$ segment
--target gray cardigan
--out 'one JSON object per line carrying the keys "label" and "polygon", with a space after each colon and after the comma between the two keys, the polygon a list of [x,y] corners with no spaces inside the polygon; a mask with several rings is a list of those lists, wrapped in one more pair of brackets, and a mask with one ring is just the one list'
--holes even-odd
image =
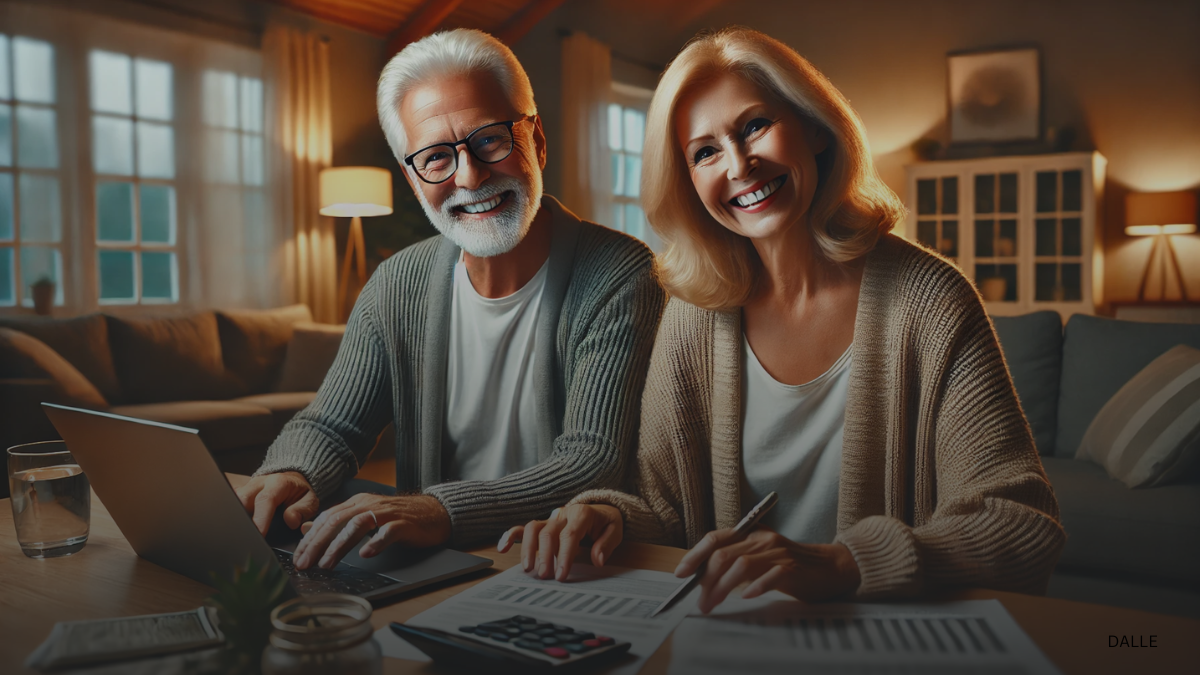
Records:
{"label": "gray cardigan", "polygon": [[382,429],[391,421],[396,427],[396,483],[399,493],[421,490],[437,498],[449,512],[453,528],[452,544],[460,546],[498,536],[507,527],[545,516],[584,489],[619,486],[635,447],[641,396],[653,341],[666,298],[658,281],[651,251],[630,236],[581,220],[548,195],[541,206],[551,212],[553,232],[547,277],[537,324],[536,384],[539,465],[497,480],[442,482],[450,459],[443,451],[445,392],[453,269],[461,249],[440,235],[414,245],[384,261],[366,284],[353,310],[339,352],[314,401],[284,427],[255,475],[292,470],[302,473],[323,499],[354,475]]}

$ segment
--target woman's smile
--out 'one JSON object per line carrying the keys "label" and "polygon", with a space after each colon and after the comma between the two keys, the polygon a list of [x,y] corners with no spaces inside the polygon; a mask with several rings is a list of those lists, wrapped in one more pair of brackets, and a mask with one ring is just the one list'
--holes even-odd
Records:
{"label": "woman's smile", "polygon": [[776,201],[775,198],[786,181],[787,177],[785,173],[769,181],[762,181],[751,187],[735,195],[729,202],[731,206],[745,213],[757,213],[763,211]]}

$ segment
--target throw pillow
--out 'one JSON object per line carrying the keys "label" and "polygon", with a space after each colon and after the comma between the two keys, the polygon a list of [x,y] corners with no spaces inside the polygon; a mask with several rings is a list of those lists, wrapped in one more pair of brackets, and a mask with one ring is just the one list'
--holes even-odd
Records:
{"label": "throw pillow", "polygon": [[312,321],[311,310],[305,305],[299,304],[270,310],[230,310],[218,311],[216,315],[222,355],[227,372],[239,381],[245,394],[266,393],[278,379],[295,324]]}
{"label": "throw pillow", "polygon": [[30,336],[44,343],[73,366],[113,404],[121,402],[123,398],[110,347],[108,328],[104,315],[98,313],[71,318],[61,319],[40,317],[14,316],[0,318],[0,327],[12,329]]}
{"label": "throw pillow", "polygon": [[296,325],[291,341],[288,346],[277,392],[317,391],[337,355],[346,327],[342,325],[308,323]]}
{"label": "throw pillow", "polygon": [[1105,467],[1110,476],[1120,480],[1131,488],[1152,487],[1165,484],[1186,473],[1200,457],[1200,351],[1180,344],[1154,360],[1131,379],[1107,402],[1088,428],[1077,454],[1077,459],[1090,459]]}
{"label": "throw pillow", "polygon": [[238,395],[240,388],[235,380],[225,373],[215,315],[210,311],[190,315],[149,318],[121,318],[109,315],[109,329],[114,358],[126,401],[131,404],[193,400],[228,399]]}
{"label": "throw pillow", "polygon": [[1032,429],[1039,455],[1053,455],[1058,413],[1059,388],[1062,360],[1062,319],[1056,311],[1040,311],[1024,315],[1011,317],[996,316],[992,318],[1022,409]]}
{"label": "throw pillow", "polygon": [[108,403],[96,387],[73,366],[60,355],[40,340],[21,332],[0,327],[0,379],[17,379],[28,378],[53,380],[60,395],[59,403],[86,408],[103,409],[108,407]]}

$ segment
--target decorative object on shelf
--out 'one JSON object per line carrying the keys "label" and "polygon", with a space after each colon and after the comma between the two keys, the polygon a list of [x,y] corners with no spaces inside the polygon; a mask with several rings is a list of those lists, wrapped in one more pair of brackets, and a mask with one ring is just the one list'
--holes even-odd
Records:
{"label": "decorative object on shelf", "polygon": [[917,158],[922,161],[931,161],[937,159],[941,149],[941,143],[935,139],[927,138],[921,138],[910,144],[910,149]]}
{"label": "decorative object on shelf", "polygon": [[272,566],[260,565],[249,558],[244,566],[233,570],[231,579],[226,579],[215,573],[211,575],[218,592],[209,598],[209,604],[216,608],[219,629],[226,639],[226,648],[223,653],[224,672],[236,675],[256,675],[261,672],[262,657],[272,631],[273,612],[280,604],[289,578],[278,565]]}
{"label": "decorative object on shelf", "polygon": [[1162,282],[1162,290],[1159,300],[1165,300],[1168,281],[1167,255],[1173,265],[1183,301],[1189,302],[1186,283],[1172,240],[1172,236],[1194,234],[1197,228],[1197,198],[1194,190],[1156,193],[1129,193],[1126,198],[1126,223],[1125,234],[1129,236],[1155,236],[1148,256],[1139,288],[1138,301],[1144,301],[1148,283],[1156,252],[1159,258]]}
{"label": "decorative object on shelf", "polygon": [[347,296],[351,263],[354,262],[359,290],[367,281],[366,251],[361,217],[390,215],[393,211],[391,173],[385,169],[374,167],[340,167],[321,170],[320,175],[320,214],[328,216],[352,218],[338,287],[338,312],[340,320],[345,320],[353,303]]}
{"label": "decorative object on shelf", "polygon": [[30,286],[34,307],[35,314],[46,316],[50,315],[54,304],[56,285],[54,281],[49,277],[43,276]]}
{"label": "decorative object on shelf", "polygon": [[272,630],[268,646],[262,656],[262,675],[321,675],[329,672],[344,675],[379,675],[382,671],[382,650],[373,637],[374,630],[370,622],[372,607],[365,599],[345,594],[324,593],[300,597],[281,604],[270,615]]}
{"label": "decorative object on shelf", "polygon": [[977,286],[992,315],[1016,315],[1041,310],[1054,310],[1065,316],[1076,313],[1091,314],[1103,302],[1101,276],[1103,254],[1099,246],[1098,219],[1107,161],[1097,153],[1067,153],[915,163],[906,167],[907,237],[951,259]]}
{"label": "decorative object on shelf", "polygon": [[1039,65],[1039,52],[1035,47],[1008,50],[957,52],[948,55],[948,87],[950,139],[952,143],[999,143],[1038,140],[1041,135],[1041,99]]}

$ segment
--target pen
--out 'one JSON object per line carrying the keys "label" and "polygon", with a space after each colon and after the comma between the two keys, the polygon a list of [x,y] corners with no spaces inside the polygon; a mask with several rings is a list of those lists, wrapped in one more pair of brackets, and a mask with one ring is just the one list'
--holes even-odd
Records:
{"label": "pen", "polygon": [[[778,500],[778,494],[773,491],[768,494],[741,519],[734,529],[735,533],[739,538],[748,534],[775,505]],[[689,593],[703,575],[706,568],[706,562],[701,564],[691,579],[678,589],[650,615],[652,617],[663,611],[673,604],[676,599]]]}

